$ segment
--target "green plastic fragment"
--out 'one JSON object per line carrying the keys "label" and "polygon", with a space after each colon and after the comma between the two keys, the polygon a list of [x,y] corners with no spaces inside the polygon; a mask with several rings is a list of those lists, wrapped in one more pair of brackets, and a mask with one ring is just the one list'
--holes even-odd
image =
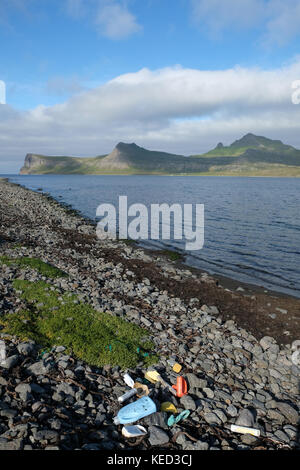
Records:
{"label": "green plastic fragment", "polygon": [[190,414],[190,412],[189,410],[185,410],[176,416],[175,415],[171,415],[168,419],[167,423],[169,427],[170,427],[188,418]]}

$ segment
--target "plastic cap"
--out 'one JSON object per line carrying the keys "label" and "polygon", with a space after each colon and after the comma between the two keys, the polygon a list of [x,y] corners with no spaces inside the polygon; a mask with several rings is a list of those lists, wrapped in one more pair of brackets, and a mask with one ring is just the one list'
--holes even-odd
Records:
{"label": "plastic cap", "polygon": [[120,423],[120,421],[118,417],[115,417],[113,420],[113,421],[115,425],[119,425]]}

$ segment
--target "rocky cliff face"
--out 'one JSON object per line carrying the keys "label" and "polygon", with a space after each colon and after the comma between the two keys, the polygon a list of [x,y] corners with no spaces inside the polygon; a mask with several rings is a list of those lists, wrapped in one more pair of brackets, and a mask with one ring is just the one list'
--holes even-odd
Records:
{"label": "rocky cliff face", "polygon": [[119,143],[109,155],[105,157],[97,163],[97,168],[102,169],[114,169],[125,170],[130,168],[130,155],[135,151],[135,147],[139,148],[134,144],[127,144]]}
{"label": "rocky cliff face", "polygon": [[45,163],[45,158],[42,156],[36,155],[31,153],[26,155],[24,165],[20,170],[20,174],[31,174],[34,170],[38,170],[38,168],[43,166]]}

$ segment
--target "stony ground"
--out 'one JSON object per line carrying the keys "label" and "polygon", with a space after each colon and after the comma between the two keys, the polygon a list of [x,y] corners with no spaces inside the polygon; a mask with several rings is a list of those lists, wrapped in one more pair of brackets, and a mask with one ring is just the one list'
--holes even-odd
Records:
{"label": "stony ground", "polygon": [[[67,278],[48,279],[29,267],[0,264],[0,316],[21,311],[24,302],[11,285],[16,278],[34,281],[45,280],[62,292],[72,292],[99,311],[109,312],[148,329],[156,346],[159,362],[155,367],[169,383],[176,383],[176,375],[169,364],[171,359],[176,359],[183,367],[181,374],[188,380],[189,394],[179,400],[158,385],[150,386],[151,396],[157,404],[158,412],[140,421],[146,428],[149,434],[139,439],[125,439],[121,433],[122,426],[115,426],[112,421],[119,408],[117,397],[128,390],[122,378],[124,372],[118,367],[91,367],[60,346],[46,352],[37,344],[0,334],[0,340],[6,341],[7,359],[0,369],[0,449],[122,449],[126,448],[147,449],[154,447],[158,449],[299,449],[299,396],[300,368],[290,357],[297,346],[297,337],[282,335],[275,338],[265,332],[273,330],[264,323],[258,329],[247,317],[245,310],[253,308],[250,299],[229,292],[216,284],[215,280],[204,274],[195,274],[160,256],[152,256],[140,249],[124,243],[97,240],[94,227],[83,218],[60,205],[47,196],[30,191],[2,180],[0,184],[0,254],[13,258],[28,256],[41,259],[56,266],[68,274]],[[160,412],[160,404],[165,401],[172,401],[179,411],[186,409],[192,411],[189,418],[172,427],[167,426],[165,413]],[[261,430],[261,438],[230,432],[230,425],[238,422]],[[142,378],[146,369],[142,362],[128,372],[134,379]],[[294,318],[299,319],[299,312],[293,311]],[[229,307],[235,310],[230,317]]]}

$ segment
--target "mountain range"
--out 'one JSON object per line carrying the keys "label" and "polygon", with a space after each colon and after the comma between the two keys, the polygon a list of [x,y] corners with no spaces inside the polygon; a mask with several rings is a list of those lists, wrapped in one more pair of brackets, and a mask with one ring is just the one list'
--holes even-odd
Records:
{"label": "mountain range", "polygon": [[285,144],[278,140],[274,140],[249,133],[227,147],[220,143],[212,150],[203,154],[186,156],[148,150],[133,143],[129,144],[120,142],[110,154],[91,158],[60,156],[44,156],[30,153],[26,155],[24,165],[19,174],[143,174],[176,175],[184,174],[191,175],[246,176],[300,176],[300,150]]}

